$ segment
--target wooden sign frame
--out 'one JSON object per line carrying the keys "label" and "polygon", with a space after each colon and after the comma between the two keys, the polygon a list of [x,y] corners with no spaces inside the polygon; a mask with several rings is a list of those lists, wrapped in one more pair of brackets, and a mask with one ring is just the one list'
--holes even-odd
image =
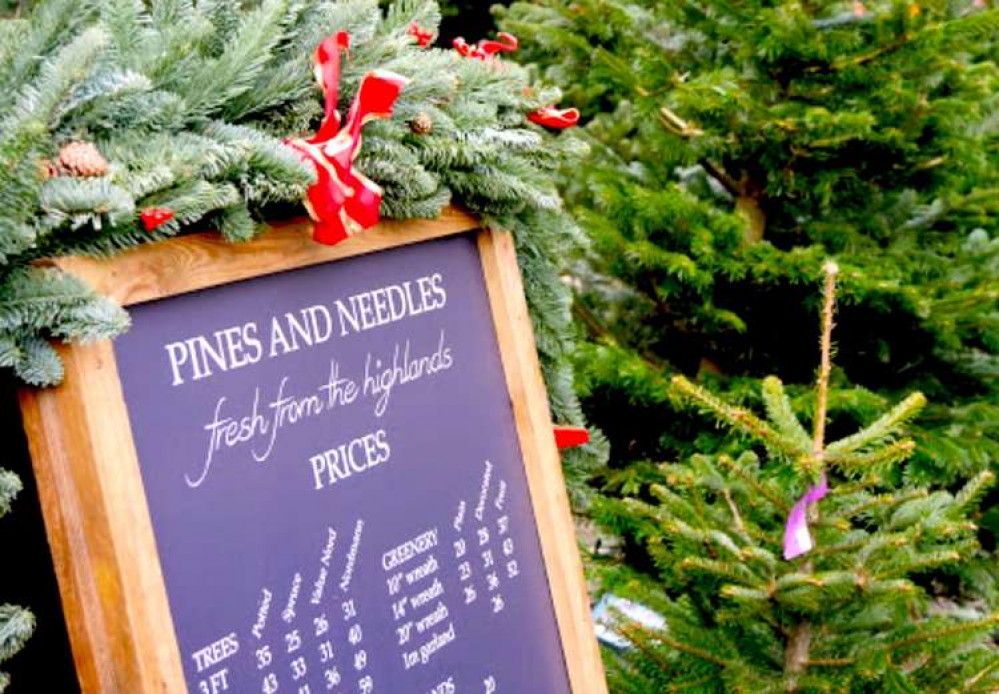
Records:
{"label": "wooden sign frame", "polygon": [[[78,675],[84,694],[176,694],[187,690],[151,521],[112,342],[57,346],[66,368],[64,383],[52,389],[21,389],[20,402]],[[312,223],[306,218],[282,222],[254,242],[232,245],[215,234],[191,235],[136,248],[109,259],[59,258],[50,262],[86,281],[100,293],[127,306],[266,275],[339,260],[465,232],[476,231],[487,291],[522,455],[569,680],[574,694],[603,694],[607,691],[559,458],[553,438],[550,413],[511,234],[483,229],[478,219],[451,207],[435,220],[384,223],[335,247],[321,246],[311,240]]]}

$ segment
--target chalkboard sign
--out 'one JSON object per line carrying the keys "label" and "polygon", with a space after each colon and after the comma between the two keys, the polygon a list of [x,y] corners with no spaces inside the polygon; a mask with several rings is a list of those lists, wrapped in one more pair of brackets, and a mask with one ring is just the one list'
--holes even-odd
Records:
{"label": "chalkboard sign", "polygon": [[58,262],[131,307],[133,329],[113,344],[65,347],[67,383],[50,391],[24,390],[22,401],[81,683],[85,692],[492,694],[570,694],[606,692],[511,239],[505,234],[480,230],[474,219],[452,209],[435,222],[388,224],[331,249],[310,243],[299,221],[235,249],[206,234],[149,246],[108,261],[65,259]]}

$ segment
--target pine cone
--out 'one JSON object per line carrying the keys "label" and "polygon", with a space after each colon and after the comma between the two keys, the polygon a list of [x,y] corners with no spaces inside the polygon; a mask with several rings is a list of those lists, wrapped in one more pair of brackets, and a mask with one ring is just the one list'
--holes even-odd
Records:
{"label": "pine cone", "polygon": [[432,119],[428,114],[421,112],[409,124],[412,132],[419,135],[431,134],[434,124]]}
{"label": "pine cone", "polygon": [[88,142],[78,141],[68,143],[61,148],[58,158],[58,164],[62,172],[68,175],[83,177],[97,177],[104,176],[108,170],[108,162],[94,145]]}

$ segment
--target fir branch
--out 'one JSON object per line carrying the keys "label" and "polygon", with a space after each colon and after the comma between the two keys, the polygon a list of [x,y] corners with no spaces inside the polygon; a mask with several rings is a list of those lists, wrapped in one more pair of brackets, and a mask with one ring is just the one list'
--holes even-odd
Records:
{"label": "fir branch", "polygon": [[810,451],[812,445],[811,438],[792,410],[790,401],[780,380],[772,375],[763,380],[761,391],[768,418],[779,434],[788,440],[793,442],[804,452]]}
{"label": "fir branch", "polygon": [[0,661],[8,659],[22,648],[34,630],[35,624],[33,615],[26,610],[12,605],[0,605]]}
{"label": "fir branch", "polygon": [[873,495],[857,504],[832,513],[832,517],[839,519],[850,519],[873,510],[890,511],[894,508],[915,499],[927,498],[929,492],[925,489],[913,489],[901,493]]}
{"label": "fir branch", "polygon": [[938,551],[905,558],[900,561],[895,560],[883,571],[875,574],[874,579],[883,580],[893,577],[907,575],[955,563],[961,560],[961,554],[955,551]]}
{"label": "fir branch", "polygon": [[793,461],[802,463],[807,470],[813,467],[809,457],[803,456],[796,446],[790,444],[765,422],[746,409],[732,406],[712,394],[704,388],[693,383],[681,375],[674,375],[671,380],[672,387],[686,399],[700,405],[704,411],[709,412],[736,429],[765,444],[770,450],[781,453]]}
{"label": "fir branch", "polygon": [[915,442],[910,439],[904,439],[864,453],[849,453],[838,455],[828,455],[825,460],[830,464],[838,467],[847,472],[866,472],[872,469],[892,466],[911,457],[916,448]]}
{"label": "fir branch", "polygon": [[999,613],[995,613],[988,617],[977,620],[973,620],[942,629],[920,632],[910,637],[892,642],[882,648],[887,652],[894,651],[925,642],[931,642],[966,634],[970,632],[985,632],[996,628],[999,624]]}
{"label": "fir branch", "polygon": [[666,634],[662,632],[654,632],[646,627],[633,623],[628,623],[622,627],[622,632],[632,643],[636,643],[642,639],[647,639],[646,643],[656,641],[663,643],[678,651],[723,668],[730,668],[730,663],[715,655],[706,651],[672,639]]}
{"label": "fir branch", "polygon": [[[661,106],[656,115],[660,124],[670,133],[686,139],[694,138],[703,135],[704,131],[682,118],[666,106]],[[700,166],[711,176],[731,195],[736,198],[744,194],[744,187],[716,163],[706,158],[702,158],[699,162]]]}
{"label": "fir branch", "polygon": [[992,672],[999,668],[999,659],[994,659],[969,678],[965,680],[963,687],[964,692],[973,691],[974,687]]}
{"label": "fir branch", "polygon": [[23,338],[20,342],[20,353],[21,357],[14,367],[16,375],[26,383],[33,386],[50,386],[59,383],[62,379],[64,374],[62,362],[55,351],[45,339],[31,335]]}
{"label": "fir branch", "polygon": [[995,483],[996,479],[995,473],[990,470],[984,470],[968,481],[956,494],[949,515],[953,518],[957,518],[971,512],[974,508],[978,506],[984,496]]}
{"label": "fir branch", "polygon": [[915,418],[924,407],[926,403],[926,397],[920,393],[914,393],[897,405],[893,409],[859,432],[830,444],[827,448],[828,455],[840,457],[879,444],[894,435],[908,422]]}
{"label": "fir branch", "polygon": [[782,514],[786,515],[790,508],[784,499],[774,493],[774,491],[759,481],[755,475],[745,469],[740,463],[741,459],[737,461],[726,455],[720,455],[719,462],[739,477],[745,482],[757,493],[764,498]]}
{"label": "fir branch", "polygon": [[853,665],[855,661],[849,658],[810,658],[807,662],[808,667],[847,667]]}
{"label": "fir branch", "polygon": [[17,475],[6,470],[0,469],[0,517],[4,516],[10,511],[12,503],[17,494],[23,489],[23,485]]}
{"label": "fir branch", "polygon": [[750,587],[760,589],[763,584],[760,578],[747,568],[737,562],[715,560],[694,556],[687,556],[678,563],[678,569],[682,572],[701,572],[730,581],[738,581]]}

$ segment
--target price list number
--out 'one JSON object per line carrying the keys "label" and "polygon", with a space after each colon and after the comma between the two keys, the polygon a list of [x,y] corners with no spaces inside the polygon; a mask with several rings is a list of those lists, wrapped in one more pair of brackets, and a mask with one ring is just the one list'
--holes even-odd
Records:
{"label": "price list number", "polygon": [[[458,565],[458,573],[459,579],[463,585],[462,590],[464,600],[464,604],[469,605],[475,602],[477,598],[477,592],[471,582],[473,578],[473,570],[471,561],[465,560]],[[461,560],[467,555],[467,542],[464,538],[460,538],[454,541],[454,550],[455,558]]]}
{"label": "price list number", "polygon": [[308,669],[304,656],[299,656],[292,661],[291,664],[292,679],[297,682],[302,679],[307,675]]}
{"label": "price list number", "polygon": [[337,687],[341,683],[342,679],[341,675],[337,667],[335,666],[325,670],[324,676],[327,690],[331,690]]}
{"label": "price list number", "polygon": [[317,638],[325,636],[329,631],[330,625],[325,613],[313,618],[313,623],[315,631],[315,635]]}
{"label": "price list number", "polygon": [[[364,637],[363,628],[358,621],[359,617],[356,603],[352,598],[341,603],[342,618],[347,626],[347,641],[353,649],[352,658],[353,670],[360,675],[367,670],[369,665],[367,649],[363,648]],[[369,674],[364,674],[357,682],[357,691],[361,694],[368,694],[374,691],[374,678]],[[328,676],[327,683],[332,680]],[[335,679],[339,680],[339,673]]]}
{"label": "price list number", "polygon": [[200,680],[198,686],[200,694],[219,694],[222,692],[228,691],[229,687],[228,676],[228,669],[226,668],[213,673],[205,680]]}
{"label": "price list number", "polygon": [[257,649],[255,653],[258,671],[268,668],[273,663],[273,656],[269,647],[266,645]]}

